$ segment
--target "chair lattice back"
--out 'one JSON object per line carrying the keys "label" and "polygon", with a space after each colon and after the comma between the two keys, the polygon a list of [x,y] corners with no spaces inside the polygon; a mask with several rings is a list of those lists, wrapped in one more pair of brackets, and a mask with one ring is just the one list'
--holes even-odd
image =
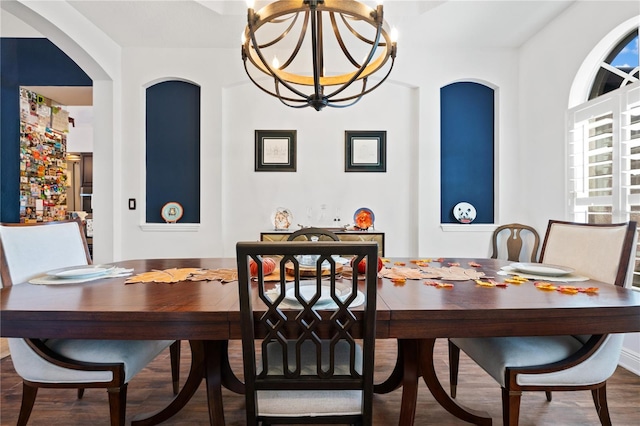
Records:
{"label": "chair lattice back", "polygon": [[[241,242],[237,244],[237,254],[245,382],[248,414],[252,412],[258,417],[259,409],[255,393],[269,391],[362,390],[362,411],[370,416],[372,403],[375,332],[377,274],[377,244],[372,242],[292,241],[288,242]],[[357,264],[366,261],[366,270],[363,274],[342,264],[352,256]],[[271,262],[268,258],[276,260],[276,281],[270,281],[274,274],[265,277],[263,266]],[[250,277],[252,262],[257,265],[257,277]],[[300,407],[302,418],[305,407]]]}

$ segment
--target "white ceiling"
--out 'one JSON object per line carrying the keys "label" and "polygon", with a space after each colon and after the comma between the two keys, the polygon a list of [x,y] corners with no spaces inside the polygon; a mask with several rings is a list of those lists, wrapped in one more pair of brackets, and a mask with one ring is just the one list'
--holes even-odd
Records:
{"label": "white ceiling", "polygon": [[[385,18],[390,26],[398,28],[400,36],[398,42],[400,55],[403,47],[431,46],[464,48],[515,48],[519,47],[570,6],[576,0],[449,0],[445,1],[385,0]],[[139,47],[176,48],[240,48],[240,35],[246,24],[246,0],[73,0],[68,3],[123,48]],[[1,15],[0,36],[5,37],[32,37],[38,32],[3,10]],[[59,91],[50,97],[66,105],[82,105],[90,103],[90,90],[77,88],[66,93]],[[256,10],[269,2],[256,0]],[[365,1],[368,5],[375,6],[376,1]],[[41,87],[41,93],[47,97],[46,89]]]}
{"label": "white ceiling", "polygon": [[[565,0],[542,1],[538,0],[467,0],[431,1],[385,0],[385,17],[389,24],[398,28],[401,37],[398,43],[416,43],[478,47],[518,47],[575,1]],[[68,1],[77,10],[122,47],[239,47],[240,35],[246,24],[246,0],[155,0],[135,1],[113,0],[107,1]],[[268,2],[256,1],[256,10]],[[376,1],[364,1],[374,7]]]}

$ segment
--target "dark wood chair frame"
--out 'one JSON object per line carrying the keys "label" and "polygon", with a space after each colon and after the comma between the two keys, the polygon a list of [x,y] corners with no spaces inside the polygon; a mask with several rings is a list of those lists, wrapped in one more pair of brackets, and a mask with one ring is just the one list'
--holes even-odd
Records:
{"label": "dark wood chair frame", "polygon": [[321,237],[326,237],[331,240],[336,241],[340,241],[339,237],[334,233],[328,230],[323,228],[311,227],[303,228],[296,231],[289,235],[286,241],[294,241],[301,236],[305,236],[307,240],[311,241],[311,237],[315,236],[322,240]]}
{"label": "dark wood chair frame", "polygon": [[[592,335],[582,348],[564,360],[544,365],[507,368],[505,372],[505,381],[506,387],[502,388],[503,425],[518,426],[520,404],[522,391],[544,391],[548,401],[552,400],[551,391],[568,391],[591,390],[593,399],[600,421],[603,426],[611,425],[611,421],[606,398],[606,381],[592,385],[578,386],[550,386],[518,385],[517,380],[517,374],[543,374],[567,369],[586,361],[602,345],[608,335]],[[634,244],[636,229],[636,222],[632,221],[626,223],[610,224],[589,224],[575,223],[566,221],[550,220],[547,229],[539,260],[543,261],[548,238],[552,227],[554,223],[593,227],[605,227],[618,226],[627,228],[624,242],[619,261],[619,265],[614,285],[624,287],[627,276],[632,251],[635,250]],[[451,395],[455,399],[458,379],[460,349],[449,340],[450,385]]]}
{"label": "dark wood chair frame", "polygon": [[533,227],[517,223],[513,223],[500,226],[494,230],[492,238],[492,253],[491,258],[496,259],[498,258],[498,242],[499,234],[505,231],[509,230],[509,238],[506,240],[508,257],[507,260],[517,262],[519,261],[523,246],[523,240],[520,234],[523,231],[529,231],[534,237],[534,241],[530,256],[531,262],[536,262],[537,254],[539,246],[540,240],[539,234]]}
{"label": "dark wood chair frame", "polygon": [[[247,424],[338,423],[372,425],[374,352],[375,342],[377,279],[377,242],[372,242],[295,241],[291,242],[238,242],[237,254],[247,419]],[[319,294],[307,302],[296,291],[296,297],[302,307],[298,310],[280,306],[285,299],[284,284],[274,301],[266,294],[269,283],[265,283],[261,265],[263,256],[280,257],[281,282],[284,282],[285,263],[293,262],[295,278],[291,284],[299,288],[301,283],[300,267],[295,257],[299,255],[318,255],[317,268],[321,272],[323,262],[329,262],[331,269],[329,276],[312,277],[319,289],[321,281],[329,280],[333,289],[336,284],[336,265],[331,255],[354,256],[359,260],[366,259],[365,306],[352,309],[347,306],[356,298],[359,285],[357,270],[350,279],[351,293],[344,301],[333,298],[338,308],[332,311],[314,307],[319,298]],[[258,416],[256,396],[257,390],[342,390],[358,389],[363,391],[363,407],[361,415],[281,417]],[[295,366],[301,366],[301,343],[309,342],[315,343],[318,357],[320,340],[345,341],[352,345],[356,345],[356,339],[362,343],[363,353],[362,375],[355,372],[355,353],[351,350],[350,361],[351,375],[334,375],[334,362],[332,358],[328,371],[318,371],[316,375],[301,375],[299,367],[293,371],[286,367],[292,363],[292,359],[275,361],[267,358],[263,349],[261,361],[264,367],[261,373],[257,371],[255,360],[256,352],[256,339],[264,350],[266,344],[280,344],[283,349],[296,341]],[[258,263],[258,277],[252,282],[249,271],[250,258]],[[278,375],[266,374],[270,363],[283,368],[284,374]]]}
{"label": "dark wood chair frame", "polygon": [[[17,425],[22,426],[27,424],[29,418],[36,399],[38,388],[78,388],[77,397],[81,399],[86,388],[106,388],[109,396],[110,416],[112,426],[125,424],[127,386],[124,382],[125,374],[123,363],[92,363],[73,360],[56,353],[47,347],[41,339],[24,339],[31,349],[44,359],[52,364],[69,369],[85,371],[109,371],[113,374],[113,378],[110,382],[60,383],[34,382],[23,380],[22,402]],[[180,341],[176,341],[170,347],[172,379],[172,384],[174,395],[178,394],[179,388]],[[45,226],[63,222],[74,222],[78,225],[82,239],[88,264],[92,264],[92,260],[84,231],[83,223],[79,218],[74,220],[38,223],[2,223],[2,226]],[[0,239],[0,275],[4,287],[12,286],[13,282],[8,267],[8,262]]]}

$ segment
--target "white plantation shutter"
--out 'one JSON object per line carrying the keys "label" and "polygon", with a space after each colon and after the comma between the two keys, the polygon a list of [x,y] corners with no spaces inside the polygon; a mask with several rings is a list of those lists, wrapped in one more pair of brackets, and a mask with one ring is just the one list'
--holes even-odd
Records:
{"label": "white plantation shutter", "polygon": [[[568,111],[568,130],[567,134],[569,209],[574,221],[589,223],[611,223],[634,220],[640,223],[640,81],[605,94]],[[640,286],[640,275],[636,274],[633,285]]]}

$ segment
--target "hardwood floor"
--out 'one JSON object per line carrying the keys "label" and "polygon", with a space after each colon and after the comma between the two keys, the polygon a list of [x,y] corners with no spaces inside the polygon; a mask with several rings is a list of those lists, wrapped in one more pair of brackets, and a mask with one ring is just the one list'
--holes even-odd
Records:
{"label": "hardwood floor", "polygon": [[[77,400],[75,390],[40,389],[29,424],[53,426],[62,425],[109,425],[107,394],[103,389],[87,390],[83,399]],[[523,393],[520,420],[520,426],[539,425],[600,425],[589,391],[577,392],[554,392],[552,402],[548,403],[542,393]],[[163,408],[172,399],[168,349],[130,382],[128,392],[127,423],[137,416]],[[458,391],[458,400],[467,406],[488,412],[493,418],[496,425],[501,424],[500,387],[487,375],[462,353]],[[640,377],[619,367],[608,383],[608,400],[613,424],[620,426],[636,425],[640,423]],[[11,357],[0,360],[0,425],[15,425],[19,410],[22,388],[21,381],[13,369]],[[421,381],[415,425],[461,425],[468,424],[451,416],[434,401],[425,385]],[[206,390],[203,383],[192,399],[182,411],[164,424],[169,425],[208,425]],[[375,396],[374,411],[375,426],[397,425],[401,393],[399,389],[389,394]],[[376,381],[382,381],[388,374],[395,359],[395,341],[378,341],[376,353]],[[244,425],[244,397],[224,390],[225,417],[227,425],[234,426]],[[446,340],[442,339],[436,345],[437,368],[444,386],[448,390],[448,368]],[[237,372],[241,371],[241,351],[238,342],[232,342],[230,352],[232,365]],[[183,341],[181,372],[182,379],[186,378],[189,366],[189,345]]]}

